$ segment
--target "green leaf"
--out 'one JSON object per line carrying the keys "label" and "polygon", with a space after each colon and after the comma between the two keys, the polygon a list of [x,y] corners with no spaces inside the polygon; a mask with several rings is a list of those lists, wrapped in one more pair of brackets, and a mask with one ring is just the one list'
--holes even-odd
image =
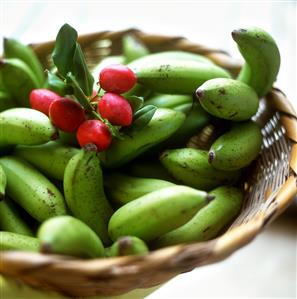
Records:
{"label": "green leaf", "polygon": [[67,85],[64,81],[55,74],[49,71],[47,71],[47,77],[46,88],[47,88],[57,93],[62,96],[64,96],[67,94],[73,94],[73,90],[71,86]]}
{"label": "green leaf", "polygon": [[57,36],[54,50],[52,56],[53,61],[59,72],[59,73],[65,77],[68,72],[72,70],[73,61],[73,57],[75,53],[76,49],[76,41],[78,36],[76,30],[69,25],[68,24],[64,24],[59,31]]}
{"label": "green leaf", "polygon": [[79,44],[77,43],[76,42],[76,47],[73,58],[73,64],[71,68],[71,70],[76,79],[84,93],[88,96],[92,95],[93,89],[94,79],[87,66],[85,58],[81,48]]}
{"label": "green leaf", "polygon": [[125,134],[129,135],[133,135],[138,131],[139,131],[145,127],[150,121],[153,117],[157,109],[157,107],[152,105],[147,105],[142,108],[135,113],[134,116],[132,125],[128,128],[124,130],[123,130]]}
{"label": "green leaf", "polygon": [[139,97],[139,96],[132,95],[132,96],[125,97],[130,104],[132,108],[133,112],[134,113],[140,109],[143,105],[144,104],[144,100],[143,97]]}
{"label": "green leaf", "polygon": [[88,98],[83,91],[80,86],[74,75],[70,72],[66,74],[66,82],[73,88],[74,94],[77,99],[82,106],[87,110],[91,111],[92,110],[92,106],[91,106]]}

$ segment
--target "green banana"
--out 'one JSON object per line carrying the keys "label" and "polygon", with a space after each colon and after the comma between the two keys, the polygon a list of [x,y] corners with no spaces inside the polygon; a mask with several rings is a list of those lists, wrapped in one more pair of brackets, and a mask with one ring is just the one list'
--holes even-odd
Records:
{"label": "green banana", "polygon": [[70,146],[75,147],[79,147],[79,144],[76,137],[76,132],[72,133],[68,132],[65,132],[61,130],[58,130],[58,137],[57,142],[61,143],[61,144]]}
{"label": "green banana", "polygon": [[7,58],[16,58],[21,60],[28,65],[36,77],[40,85],[44,84],[45,78],[43,68],[38,58],[34,52],[30,47],[25,45],[14,39],[10,38],[4,38],[3,46],[4,48],[4,57]]}
{"label": "green banana", "polygon": [[245,60],[245,63],[237,79],[252,87],[257,93],[259,97],[265,96],[271,88],[273,83],[276,79],[280,66],[280,54],[276,43],[272,37],[267,32],[259,28],[253,27],[251,28],[234,30],[232,33],[233,40],[236,42],[240,52]]}
{"label": "green banana", "polygon": [[104,178],[104,184],[107,195],[109,199],[121,206],[131,201],[148,193],[165,188],[170,186],[174,186],[174,184],[166,181],[157,179],[149,178],[140,178],[129,176],[123,174],[117,173],[109,173]]}
{"label": "green banana", "polygon": [[55,128],[52,124],[47,116],[39,111],[27,108],[11,108],[13,109],[6,110],[0,113],[0,147],[19,144],[26,145],[36,145],[45,143],[55,138],[57,133]]}
{"label": "green banana", "polygon": [[109,149],[101,153],[100,156],[102,162],[105,167],[112,168],[125,164],[157,144],[168,138],[181,126],[184,121],[185,117],[183,113],[174,111],[174,110],[163,108],[158,108],[153,117],[147,125],[133,135],[125,135],[124,139],[120,140],[114,140]]}
{"label": "green banana", "polygon": [[179,110],[183,109],[187,115],[185,120],[181,127],[171,136],[170,136],[168,140],[164,142],[167,147],[175,147],[179,145],[185,145],[189,138],[191,137],[206,125],[210,120],[210,115],[203,109],[199,103],[192,104],[186,104],[179,106],[175,110]]}
{"label": "green banana", "polygon": [[145,101],[145,105],[153,105],[159,108],[166,108],[175,109],[175,107],[185,104],[192,104],[193,100],[192,96],[190,95],[178,95],[160,94],[156,94]]}
{"label": "green banana", "polygon": [[18,104],[25,107],[29,107],[29,95],[32,90],[38,88],[43,87],[39,83],[35,75],[26,63],[16,58],[12,58],[8,59],[4,59],[0,60],[0,73],[2,73],[2,78],[3,84],[8,92],[16,100]]}
{"label": "green banana", "polygon": [[213,190],[208,194],[215,196],[215,199],[199,211],[197,213],[191,220],[182,226],[160,237],[154,242],[154,246],[158,248],[161,247],[184,243],[207,241],[217,236],[220,231],[234,219],[239,212],[243,201],[243,194],[240,189],[228,186],[222,186]]}
{"label": "green banana", "polygon": [[171,60],[164,60],[160,61],[152,61],[151,63],[144,66],[134,67],[133,69],[136,74],[137,82],[154,91],[169,94],[192,94],[201,85],[208,80],[215,78],[230,78],[230,75],[223,69],[215,65],[193,61]]}
{"label": "green banana", "polygon": [[72,147],[64,145],[55,141],[51,141],[45,144],[33,146],[27,146],[19,145],[15,147],[14,152],[15,155],[22,158],[34,166],[42,172],[47,176],[59,180],[63,180],[64,176],[64,172],[68,162],[73,156],[79,152],[79,149]]}
{"label": "green banana", "polygon": [[24,235],[16,233],[8,232],[4,231],[0,231],[0,251],[13,250],[27,251],[38,252],[39,248],[39,242],[37,238]]}
{"label": "green banana", "polygon": [[216,117],[234,121],[242,121],[247,120],[253,116],[257,112],[259,105],[259,100],[255,91],[245,83],[232,79],[218,78],[207,81],[196,90],[196,95],[201,105],[207,112]]}
{"label": "green banana", "polygon": [[133,61],[132,63],[128,64],[128,66],[132,68],[151,64],[153,62],[166,60],[170,59],[170,60],[191,61],[202,63],[210,64],[213,65],[213,62],[209,59],[204,56],[198,54],[182,51],[166,51],[162,52],[151,54]]}
{"label": "green banana", "polygon": [[100,161],[95,147],[90,145],[80,150],[80,152],[71,158],[65,169],[64,178],[64,193],[67,204],[74,216],[83,221],[97,233],[102,241],[106,244],[108,244],[109,240],[107,228],[109,219],[113,212],[106,198],[104,193],[102,173],[100,165]]}
{"label": "green banana", "polygon": [[6,174],[5,173],[1,165],[0,166],[0,202],[3,198],[4,200],[5,193],[7,182]]}
{"label": "green banana", "polygon": [[17,106],[15,102],[12,98],[7,92],[0,90],[0,112]]}
{"label": "green banana", "polygon": [[0,202],[0,226],[1,230],[17,233],[24,235],[33,236],[33,232],[30,228],[22,218],[18,210],[16,205],[7,197],[1,201]]}
{"label": "green banana", "polygon": [[238,171],[230,171],[218,170],[208,163],[208,153],[207,151],[191,148],[183,148],[179,149],[166,150],[160,157],[160,160],[163,165],[174,178],[180,182],[186,185],[199,189],[205,190],[209,190],[216,187],[220,185],[233,183],[239,178],[240,172]]}
{"label": "green banana", "polygon": [[71,216],[58,216],[45,221],[38,230],[37,236],[40,243],[40,251],[44,253],[49,253],[67,255],[85,258],[95,258],[104,256],[104,247],[99,237],[83,222]]}
{"label": "green banana", "polygon": [[124,96],[122,97],[129,98],[131,96],[135,96],[143,98],[145,100],[149,98],[152,94],[152,91],[144,86],[140,84],[136,83],[132,89],[127,92],[121,95]]}
{"label": "green banana", "polygon": [[224,170],[235,170],[243,168],[249,165],[258,155],[261,149],[262,141],[262,137],[261,130],[257,124],[251,120],[247,122],[233,124],[232,128],[227,132],[219,137],[212,145],[209,151],[208,160],[211,165],[217,169]]}
{"label": "green banana", "polygon": [[198,210],[207,205],[207,204],[213,197],[208,195],[206,192],[197,190],[186,186],[172,186],[149,193],[130,202],[118,209],[111,217],[108,228],[111,239],[115,241],[120,237],[129,235],[138,237],[145,241],[150,241],[182,225],[192,218]]}
{"label": "green banana", "polygon": [[130,63],[130,62],[140,58],[148,55],[149,51],[147,47],[135,36],[130,34],[128,34],[123,37],[122,43],[123,45],[123,51],[122,49],[125,59],[125,63]]}
{"label": "green banana", "polygon": [[7,183],[6,194],[10,197],[26,210],[32,217],[39,221],[43,221],[46,219],[54,216],[66,214],[66,206],[62,195],[54,185],[50,181],[31,165],[25,161],[17,157],[10,156],[0,157],[0,164],[3,168],[7,177]]}
{"label": "green banana", "polygon": [[105,255],[108,257],[126,256],[131,255],[141,255],[145,254],[149,252],[149,250],[145,242],[138,238],[133,236],[126,236],[119,238],[117,241],[113,243],[111,247],[105,248]]}
{"label": "green banana", "polygon": [[153,161],[143,160],[141,161],[134,161],[125,166],[123,171],[127,172],[130,175],[142,178],[150,178],[168,181],[174,183],[175,183],[175,181],[171,175],[168,172],[161,164],[159,161]]}

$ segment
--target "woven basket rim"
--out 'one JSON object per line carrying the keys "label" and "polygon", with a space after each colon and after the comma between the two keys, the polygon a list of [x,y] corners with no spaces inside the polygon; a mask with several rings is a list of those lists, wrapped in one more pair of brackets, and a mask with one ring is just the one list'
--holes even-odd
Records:
{"label": "woven basket rim", "polygon": [[[20,279],[34,286],[31,280],[26,279],[28,273],[33,275],[36,269],[48,268],[47,275],[59,275],[61,269],[73,277],[83,274],[89,278],[108,280],[123,277],[128,280],[130,276],[134,276],[145,271],[155,273],[159,271],[167,273],[161,281],[165,281],[182,272],[189,271],[198,266],[216,262],[225,258],[251,241],[263,228],[274,220],[292,201],[294,196],[297,192],[297,131],[297,115],[292,105],[281,90],[274,88],[266,97],[272,107],[280,113],[282,123],[292,144],[290,163],[291,173],[275,197],[276,208],[268,214],[259,213],[249,222],[233,228],[222,235],[212,240],[204,242],[177,245],[155,250],[144,256],[134,256],[86,260],[56,255],[45,255],[41,253],[32,253],[17,251],[0,252],[0,273]],[[216,62],[218,59],[224,65],[224,59],[232,58],[224,51],[213,49],[193,43],[182,37],[174,37],[163,35],[164,39],[173,40],[188,49],[201,49],[201,53]],[[133,32],[143,39],[155,36],[161,39],[161,35],[152,35],[133,28],[120,31],[107,31],[90,33],[79,36],[79,42],[87,42],[96,38],[112,38]],[[39,56],[51,47],[54,41],[50,41],[31,45]],[[160,283],[159,279],[147,281],[145,279],[138,285],[134,285],[134,288],[141,287],[149,287]],[[103,294],[118,294],[132,290],[130,285],[118,291],[115,290]],[[228,61],[225,65],[237,67],[233,62]],[[52,285],[43,288],[55,289]],[[70,290],[64,292],[73,295]],[[80,293],[90,295],[92,292]]]}

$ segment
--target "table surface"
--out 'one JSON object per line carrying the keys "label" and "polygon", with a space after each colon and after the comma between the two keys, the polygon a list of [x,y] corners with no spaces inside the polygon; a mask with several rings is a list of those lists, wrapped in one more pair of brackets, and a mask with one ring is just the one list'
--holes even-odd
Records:
{"label": "table surface", "polygon": [[[37,42],[54,39],[58,30],[63,23],[67,22],[77,29],[79,33],[107,30],[119,30],[125,28],[135,27],[147,32],[184,36],[195,42],[226,50],[233,56],[240,59],[240,55],[230,35],[231,30],[239,27],[252,26],[262,27],[272,34],[278,43],[282,57],[282,63],[276,86],[280,87],[287,95],[297,111],[296,88],[296,1],[290,1],[141,1],[18,1],[0,0],[0,39],[5,36],[15,37],[26,43]],[[245,297],[257,298],[261,297],[276,298],[296,298],[297,294],[296,285],[296,239],[297,215],[296,210],[294,216],[284,215],[275,222],[262,233],[251,243],[224,261],[216,264],[199,268],[189,273],[183,274],[173,279],[152,294],[146,299],[183,298],[216,298]],[[24,298],[20,292],[19,299]]]}

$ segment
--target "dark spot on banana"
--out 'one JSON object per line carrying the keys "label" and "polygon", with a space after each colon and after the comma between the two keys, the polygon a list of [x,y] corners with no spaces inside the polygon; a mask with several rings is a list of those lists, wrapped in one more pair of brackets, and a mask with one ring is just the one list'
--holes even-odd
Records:
{"label": "dark spot on banana", "polygon": [[225,95],[226,94],[226,90],[224,88],[220,88],[218,91],[220,95]]}
{"label": "dark spot on banana", "polygon": [[203,230],[204,233],[210,229],[212,227],[209,226],[207,227]]}
{"label": "dark spot on banana", "polygon": [[54,196],[55,194],[48,188],[47,187],[47,192],[50,196]]}
{"label": "dark spot on banana", "polygon": [[234,112],[234,113],[230,115],[230,117],[234,117],[235,116],[239,113],[238,112]]}

